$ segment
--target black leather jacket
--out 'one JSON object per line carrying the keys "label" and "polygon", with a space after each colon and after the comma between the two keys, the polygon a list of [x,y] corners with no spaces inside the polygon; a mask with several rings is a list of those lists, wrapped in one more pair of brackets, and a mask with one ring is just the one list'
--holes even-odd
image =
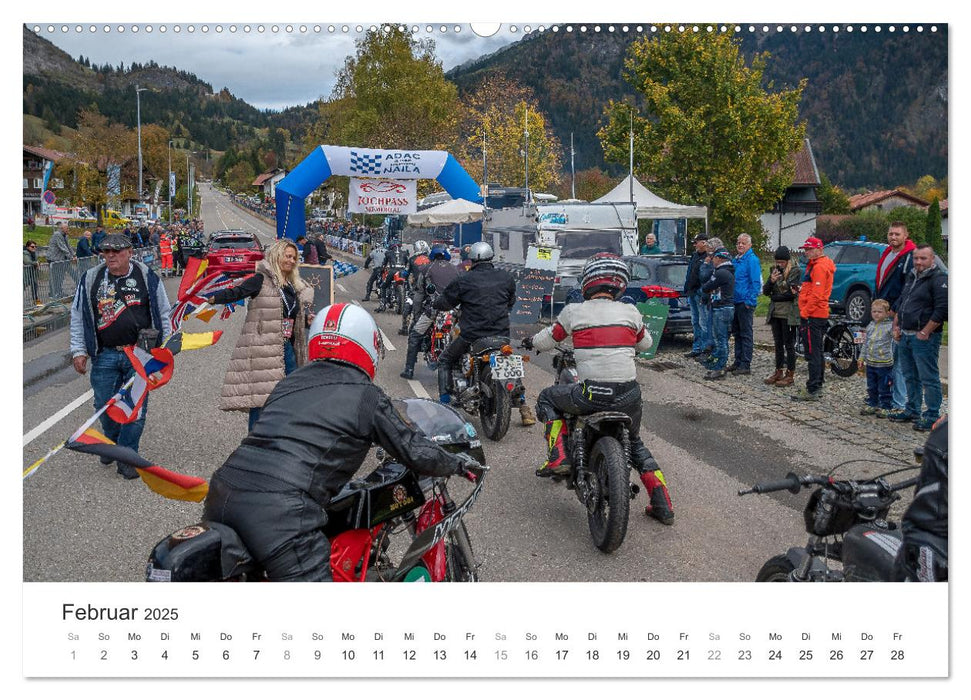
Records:
{"label": "black leather jacket", "polygon": [[904,515],[901,523],[904,539],[918,541],[925,540],[927,535],[947,540],[948,532],[948,422],[946,418],[936,429],[932,430],[925,444],[921,470],[919,476],[914,498]]}
{"label": "black leather jacket", "polygon": [[330,361],[315,361],[303,366],[280,381],[265,403],[259,422],[215,474],[222,472],[232,483],[240,480],[231,478],[234,472],[244,472],[248,483],[263,476],[283,482],[309,494],[322,507],[354,476],[374,443],[380,445],[403,464],[422,474],[441,476],[457,474],[464,463],[407,425],[382,389],[373,383],[360,369]]}
{"label": "black leather jacket", "polygon": [[516,282],[511,273],[495,268],[492,263],[483,262],[475,265],[467,272],[455,278],[434,302],[434,309],[448,310],[461,305],[459,324],[462,338],[470,343],[480,338],[491,336],[510,336],[510,313],[516,299]]}

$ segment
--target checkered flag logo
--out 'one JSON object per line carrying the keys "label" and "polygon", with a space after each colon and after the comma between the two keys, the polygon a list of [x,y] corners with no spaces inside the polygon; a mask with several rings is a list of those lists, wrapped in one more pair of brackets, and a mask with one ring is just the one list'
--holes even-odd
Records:
{"label": "checkered flag logo", "polygon": [[373,155],[365,153],[360,154],[354,151],[350,152],[350,171],[356,173],[367,175],[368,174],[380,174],[382,155],[377,153]]}

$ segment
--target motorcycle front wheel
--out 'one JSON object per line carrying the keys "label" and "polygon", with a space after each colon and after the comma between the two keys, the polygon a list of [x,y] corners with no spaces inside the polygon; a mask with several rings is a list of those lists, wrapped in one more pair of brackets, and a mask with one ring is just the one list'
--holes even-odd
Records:
{"label": "motorcycle front wheel", "polygon": [[620,442],[613,437],[605,436],[597,439],[590,456],[590,470],[597,482],[596,493],[591,496],[596,501],[588,504],[588,524],[595,546],[605,553],[611,553],[621,545],[625,537],[629,519],[630,499],[630,471]]}
{"label": "motorcycle front wheel", "polygon": [[511,398],[503,383],[496,380],[490,380],[492,396],[488,397],[483,394],[480,395],[479,404],[479,414],[485,436],[494,441],[498,441],[502,439],[508,430],[510,422],[511,408]]}
{"label": "motorcycle front wheel", "polygon": [[446,541],[446,569],[445,580],[456,582],[478,582],[478,577],[472,547],[465,524],[461,523]]}
{"label": "motorcycle front wheel", "polygon": [[786,555],[777,555],[768,560],[759,571],[756,577],[756,582],[791,582],[791,575],[796,568]]}

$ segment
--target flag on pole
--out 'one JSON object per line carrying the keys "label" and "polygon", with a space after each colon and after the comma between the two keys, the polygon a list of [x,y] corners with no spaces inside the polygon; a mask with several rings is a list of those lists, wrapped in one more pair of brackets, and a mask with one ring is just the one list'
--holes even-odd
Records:
{"label": "flag on pole", "polygon": [[208,260],[191,256],[188,261],[179,286],[177,298],[182,301],[189,289],[204,273],[208,265]]}
{"label": "flag on pole", "polygon": [[185,319],[204,305],[210,303],[204,295],[212,293],[232,286],[241,280],[232,278],[223,273],[211,273],[190,284],[183,294],[180,290],[179,302],[173,310],[171,318],[171,331],[174,332],[180,328]]}
{"label": "flag on pole", "polygon": [[[166,343],[165,347],[171,351],[173,355],[177,354],[182,351],[194,350],[212,346],[221,338],[223,331],[219,330],[206,332],[194,333],[185,332],[180,330],[171,336]],[[216,310],[211,310],[213,314]]]}
{"label": "flag on pole", "polygon": [[137,419],[144,403],[148,391],[159,388],[168,382],[174,369],[174,359],[172,351],[167,348],[153,348],[150,353],[137,346],[126,346],[124,350],[136,373],[131,384],[124,387],[110,399],[106,407],[106,414],[114,421],[122,424],[131,423]]}
{"label": "flag on pole", "polygon": [[65,446],[74,451],[105,457],[134,467],[141,478],[151,490],[169,499],[197,502],[204,500],[208,492],[208,483],[202,478],[177,473],[153,464],[128,447],[118,445],[91,426],[85,429],[83,425],[81,430],[71,437]]}

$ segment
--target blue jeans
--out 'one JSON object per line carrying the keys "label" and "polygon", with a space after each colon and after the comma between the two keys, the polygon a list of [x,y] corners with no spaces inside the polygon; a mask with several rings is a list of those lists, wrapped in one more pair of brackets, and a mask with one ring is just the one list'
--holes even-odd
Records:
{"label": "blue jeans", "polygon": [[893,351],[894,363],[892,379],[892,404],[894,409],[900,411],[905,410],[907,403],[907,394],[906,381],[903,375],[902,367],[898,358],[898,343],[895,342]]}
{"label": "blue jeans", "polygon": [[866,366],[867,395],[866,404],[871,407],[889,410],[892,405],[891,398],[892,394],[891,381],[894,370],[894,366],[871,366]]}
{"label": "blue jeans", "polygon": [[[124,352],[113,349],[104,349],[92,361],[90,371],[90,380],[94,395],[94,404],[96,410],[102,408],[135,373],[131,364]],[[147,395],[138,416],[134,422],[126,424],[117,423],[105,413],[101,414],[100,419],[104,435],[117,444],[138,451],[140,440],[144,427],[148,401]]]}
{"label": "blue jeans", "polygon": [[728,351],[728,339],[731,328],[735,310],[732,306],[712,307],[711,326],[711,331],[713,348],[708,366],[711,370],[723,370],[727,363]]}
{"label": "blue jeans", "polygon": [[697,292],[688,297],[691,315],[693,330],[693,337],[692,352],[703,352],[708,346],[708,328],[710,321],[706,305],[702,302],[700,292]]}
{"label": "blue jeans", "polygon": [[754,346],[754,308],[744,303],[736,303],[732,327],[732,333],[735,337],[734,358],[734,364],[740,368],[750,369]]}
{"label": "blue jeans", "polygon": [[[290,342],[284,342],[284,366],[285,376],[293,372],[296,368],[296,363],[295,352],[293,346]],[[248,430],[251,431],[261,415],[262,407],[258,408],[251,408],[249,411]]]}
{"label": "blue jeans", "polygon": [[[932,333],[927,341],[920,340],[914,335],[902,334],[898,346],[898,361],[905,379],[907,388],[907,402],[905,410],[926,420],[935,421],[940,417],[940,408],[943,400],[938,363],[942,333]],[[921,413],[922,404],[926,404],[926,409]]]}

